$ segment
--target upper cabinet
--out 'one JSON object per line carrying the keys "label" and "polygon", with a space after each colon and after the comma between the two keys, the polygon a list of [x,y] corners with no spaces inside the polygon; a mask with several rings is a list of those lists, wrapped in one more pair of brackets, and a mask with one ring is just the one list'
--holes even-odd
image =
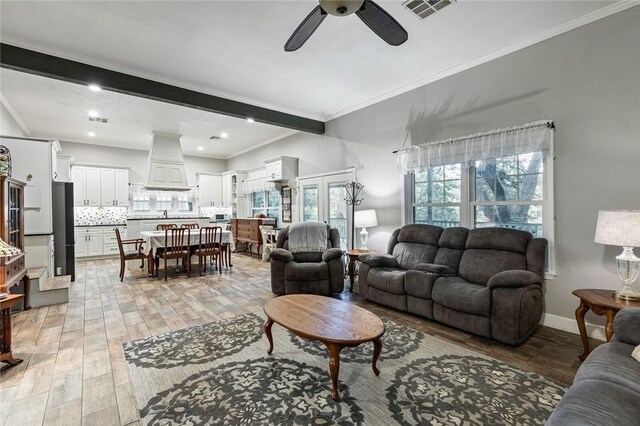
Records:
{"label": "upper cabinet", "polygon": [[114,206],[125,207],[129,205],[129,171],[126,169],[122,169],[100,168],[101,177],[101,181],[100,185],[101,189],[101,206]]}
{"label": "upper cabinet", "polygon": [[284,181],[293,180],[297,177],[298,171],[298,159],[293,157],[280,156],[275,158],[264,161],[266,165],[266,173],[268,181]]}
{"label": "upper cabinet", "polygon": [[199,205],[202,207],[223,207],[222,176],[218,175],[198,174]]}
{"label": "upper cabinet", "polygon": [[74,184],[74,206],[88,206],[99,207],[101,204],[101,175],[100,168],[95,167],[75,166],[72,169],[72,180]]}
{"label": "upper cabinet", "polygon": [[113,206],[126,207],[129,203],[128,189],[129,181],[129,171],[125,169],[102,168],[82,166],[73,166],[71,170],[72,180],[74,184],[74,206],[90,206],[94,207],[105,206]]}

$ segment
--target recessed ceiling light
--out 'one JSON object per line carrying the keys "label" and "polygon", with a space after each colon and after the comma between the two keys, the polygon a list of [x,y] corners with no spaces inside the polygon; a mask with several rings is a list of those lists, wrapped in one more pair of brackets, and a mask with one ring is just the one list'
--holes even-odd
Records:
{"label": "recessed ceiling light", "polygon": [[89,112],[87,113],[89,117],[94,117],[94,118],[98,116],[99,115],[97,111],[93,110],[89,110],[91,111],[87,111]]}
{"label": "recessed ceiling light", "polygon": [[248,118],[245,120],[249,123],[254,123],[254,119],[252,118]]}
{"label": "recessed ceiling light", "polygon": [[224,132],[220,134],[220,137],[223,138],[227,138],[228,136],[229,135],[225,132]]}
{"label": "recessed ceiling light", "polygon": [[89,132],[86,134],[90,137],[94,137],[96,136],[95,132]]}
{"label": "recessed ceiling light", "polygon": [[203,151],[204,149],[204,147],[203,146],[199,146],[196,148],[200,151]]}
{"label": "recessed ceiling light", "polygon": [[89,89],[94,92],[98,92],[101,91],[101,87],[95,84],[92,84],[88,86]]}

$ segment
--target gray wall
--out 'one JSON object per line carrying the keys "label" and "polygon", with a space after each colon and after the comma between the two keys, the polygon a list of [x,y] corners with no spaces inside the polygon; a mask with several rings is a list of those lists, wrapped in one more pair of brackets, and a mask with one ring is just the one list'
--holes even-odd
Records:
{"label": "gray wall", "polygon": [[591,287],[616,289],[621,285],[615,270],[615,257],[621,249],[593,243],[597,212],[601,209],[640,209],[640,33],[640,6],[625,11],[490,62],[328,122],[326,135],[322,137],[298,134],[229,160],[229,169],[256,168],[264,159],[278,155],[300,157],[300,175],[356,166],[359,181],[365,185],[363,208],[377,208],[381,226],[370,229],[370,247],[384,249],[389,231],[401,224],[401,178],[396,172],[395,156],[391,152],[405,144],[414,144],[520,124],[541,119],[553,119],[556,123],[555,201],[557,278],[546,281],[546,312],[565,325],[575,324],[573,313],[578,300],[570,294],[573,289]]}
{"label": "gray wall", "polygon": [[25,132],[18,123],[8,110],[3,103],[0,102],[0,135],[9,136],[27,136]]}
{"label": "gray wall", "polygon": [[[104,166],[127,167],[130,169],[130,183],[145,183],[147,176],[149,151],[128,149],[61,141],[62,150],[58,155],[65,156],[72,156],[74,164],[94,164]],[[185,167],[189,185],[197,185],[196,173],[219,173],[227,170],[226,164],[226,160],[208,158],[204,157],[185,156]]]}

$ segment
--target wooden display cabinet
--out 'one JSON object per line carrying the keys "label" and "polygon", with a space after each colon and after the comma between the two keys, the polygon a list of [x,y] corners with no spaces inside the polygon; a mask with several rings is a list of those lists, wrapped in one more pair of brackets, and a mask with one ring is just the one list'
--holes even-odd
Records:
{"label": "wooden display cabinet", "polygon": [[0,292],[8,292],[11,287],[17,284],[24,279],[25,283],[25,291],[24,306],[25,310],[30,309],[29,298],[29,293],[30,281],[26,274],[24,247],[24,183],[8,177],[0,177],[0,235],[5,242],[22,250],[21,254],[5,257],[0,257]]}

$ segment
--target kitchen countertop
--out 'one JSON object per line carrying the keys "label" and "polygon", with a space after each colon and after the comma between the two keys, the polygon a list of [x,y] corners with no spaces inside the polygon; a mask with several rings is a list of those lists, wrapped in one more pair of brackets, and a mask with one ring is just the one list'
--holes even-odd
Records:
{"label": "kitchen countertop", "polygon": [[211,218],[208,216],[171,216],[169,217],[141,217],[127,218],[128,222],[130,220],[167,220],[178,219],[182,220],[183,219],[205,219],[209,220]]}
{"label": "kitchen countertop", "polygon": [[105,224],[99,224],[79,225],[74,225],[74,227],[99,227],[118,226],[126,226],[126,223],[107,223]]}

